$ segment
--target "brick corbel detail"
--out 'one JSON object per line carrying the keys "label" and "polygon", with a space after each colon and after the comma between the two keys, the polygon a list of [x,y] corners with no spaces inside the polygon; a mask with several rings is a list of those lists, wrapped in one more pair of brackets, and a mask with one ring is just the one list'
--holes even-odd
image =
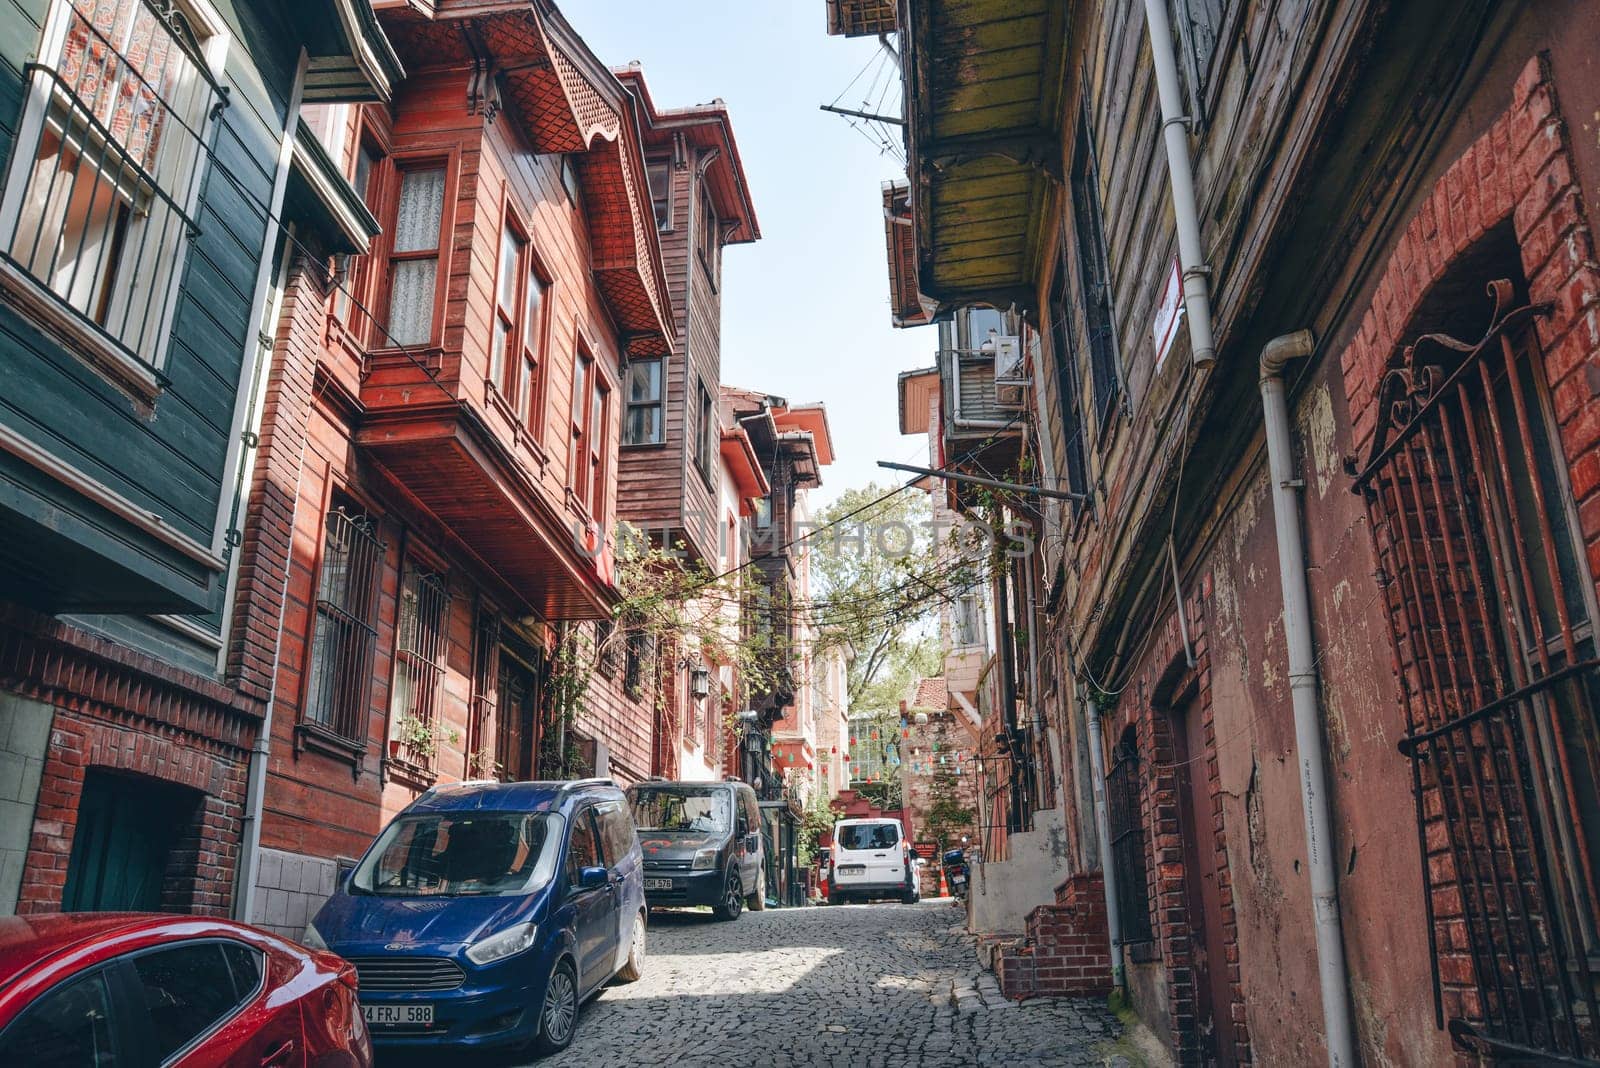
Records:
{"label": "brick corbel detail", "polygon": [[192,825],[185,829],[162,893],[163,908],[225,916],[230,904],[244,796],[247,759],[263,711],[262,704],[225,686],[55,620],[12,607],[0,614],[0,686],[54,706],[49,749],[42,773],[17,907],[19,914],[60,910],[84,778],[89,767],[116,769],[187,787],[201,794]]}

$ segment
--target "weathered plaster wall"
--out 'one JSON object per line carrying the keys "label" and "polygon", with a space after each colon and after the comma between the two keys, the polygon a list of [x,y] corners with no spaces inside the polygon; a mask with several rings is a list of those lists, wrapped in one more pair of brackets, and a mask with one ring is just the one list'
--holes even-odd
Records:
{"label": "weathered plaster wall", "polygon": [[1039,904],[1055,901],[1055,888],[1068,876],[1067,835],[1060,808],[1038,811],[1033,814],[1033,830],[1011,834],[1008,839],[1009,859],[973,865],[968,928],[975,933],[1023,932],[1027,914]]}
{"label": "weathered plaster wall", "polygon": [[[1434,1028],[1426,931],[1419,921],[1422,892],[1408,766],[1394,745],[1403,731],[1387,650],[1387,636],[1362,505],[1341,467],[1350,427],[1336,371],[1324,363],[1298,391],[1293,414],[1314,633],[1334,818],[1334,840],[1352,1000],[1364,1046],[1380,1063],[1425,1064],[1445,1055],[1441,1033]],[[1306,856],[1303,806],[1297,769],[1272,505],[1263,458],[1237,477],[1205,562],[1213,593],[1208,603],[1214,725],[1223,819],[1239,933],[1239,964],[1252,1043],[1259,1063],[1308,1063],[1325,1058]]]}

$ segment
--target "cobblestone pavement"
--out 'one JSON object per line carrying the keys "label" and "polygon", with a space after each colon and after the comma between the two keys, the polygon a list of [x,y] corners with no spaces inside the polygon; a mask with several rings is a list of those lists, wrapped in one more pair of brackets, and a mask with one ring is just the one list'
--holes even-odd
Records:
{"label": "cobblestone pavement", "polygon": [[868,1068],[974,1065],[1128,1065],[1123,1051],[1114,1048],[1121,1026],[1099,1001],[1039,1000],[1017,1005],[1001,998],[992,976],[980,970],[970,938],[961,930],[962,913],[948,901],[927,901],[918,905],[880,904],[748,912],[731,924],[695,912],[659,913],[652,917],[646,975],[637,983],[610,987],[583,1009],[573,1047],[542,1065],[593,1068],[612,1065],[845,1066]]}

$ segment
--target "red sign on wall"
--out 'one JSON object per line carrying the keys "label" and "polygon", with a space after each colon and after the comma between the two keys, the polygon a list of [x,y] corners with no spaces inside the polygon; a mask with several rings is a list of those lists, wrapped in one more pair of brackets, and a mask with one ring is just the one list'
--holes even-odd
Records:
{"label": "red sign on wall", "polygon": [[914,843],[912,848],[918,856],[927,861],[931,862],[937,857],[938,851],[938,843],[929,841],[920,841]]}

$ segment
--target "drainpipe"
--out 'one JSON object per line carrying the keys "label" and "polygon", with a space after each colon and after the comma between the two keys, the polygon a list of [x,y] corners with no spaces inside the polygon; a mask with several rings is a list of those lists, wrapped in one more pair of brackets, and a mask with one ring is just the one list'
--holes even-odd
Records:
{"label": "drainpipe", "polygon": [[[236,871],[232,907],[233,919],[253,924],[261,853],[260,839],[281,659],[283,624],[291,568],[287,566],[279,590],[279,620],[270,667],[264,715],[247,761],[245,806],[241,818],[241,847]],[[301,48],[273,186],[270,218],[281,218],[301,110],[309,59],[305,48]],[[271,284],[273,250],[281,239],[278,223],[269,228],[257,282],[258,290]],[[278,278],[277,306],[281,314],[283,290],[294,252],[292,240],[285,245]],[[276,341],[260,359],[263,391],[270,379]],[[296,529],[299,497],[296,493],[291,509],[289,530]],[[300,462],[296,470],[303,470],[305,443],[303,434],[300,449]],[[270,325],[274,331],[278,326],[275,315]],[[246,483],[242,491],[248,496],[251,487]],[[249,428],[259,434],[259,425]],[[240,563],[236,552],[235,567]]]}
{"label": "drainpipe", "polygon": [[[1054,755],[1043,714],[1039,674],[1039,662],[1037,636],[1038,615],[1036,610],[1034,561],[1031,555],[1023,559],[1023,580],[1025,587],[1025,596],[1019,610],[1025,612],[1027,623],[1028,687],[1035,750],[1029,760],[1035,760],[1041,747]],[[1032,803],[1036,809],[1041,805],[1042,781],[1036,768],[1033,777],[1033,794]]]}
{"label": "drainpipe", "polygon": [[1162,117],[1162,124],[1176,225],[1186,313],[1189,321],[1192,363],[1197,367],[1209,367],[1215,360],[1208,282],[1210,268],[1204,264],[1187,130],[1192,120],[1184,112],[1166,0],[1144,0]]}
{"label": "drainpipe", "polygon": [[1309,601],[1297,491],[1303,484],[1295,475],[1282,369],[1289,360],[1309,355],[1315,346],[1311,332],[1304,330],[1272,339],[1260,355],[1260,382],[1275,520],[1294,723],[1306,829],[1307,856],[1314,911],[1314,928],[1329,1065],[1339,1068],[1356,1064],[1348,996],[1348,985],[1339,912],[1324,750],[1318,702],[1318,676],[1313,650]]}
{"label": "drainpipe", "polygon": [[1108,922],[1109,948],[1113,986],[1119,990],[1125,989],[1125,981],[1115,869],[1111,861],[1109,824],[1106,798],[1104,756],[1102,745],[1102,728],[1098,704],[1093,697],[1086,697],[1084,713],[1087,727],[1091,772],[1093,804]]}

